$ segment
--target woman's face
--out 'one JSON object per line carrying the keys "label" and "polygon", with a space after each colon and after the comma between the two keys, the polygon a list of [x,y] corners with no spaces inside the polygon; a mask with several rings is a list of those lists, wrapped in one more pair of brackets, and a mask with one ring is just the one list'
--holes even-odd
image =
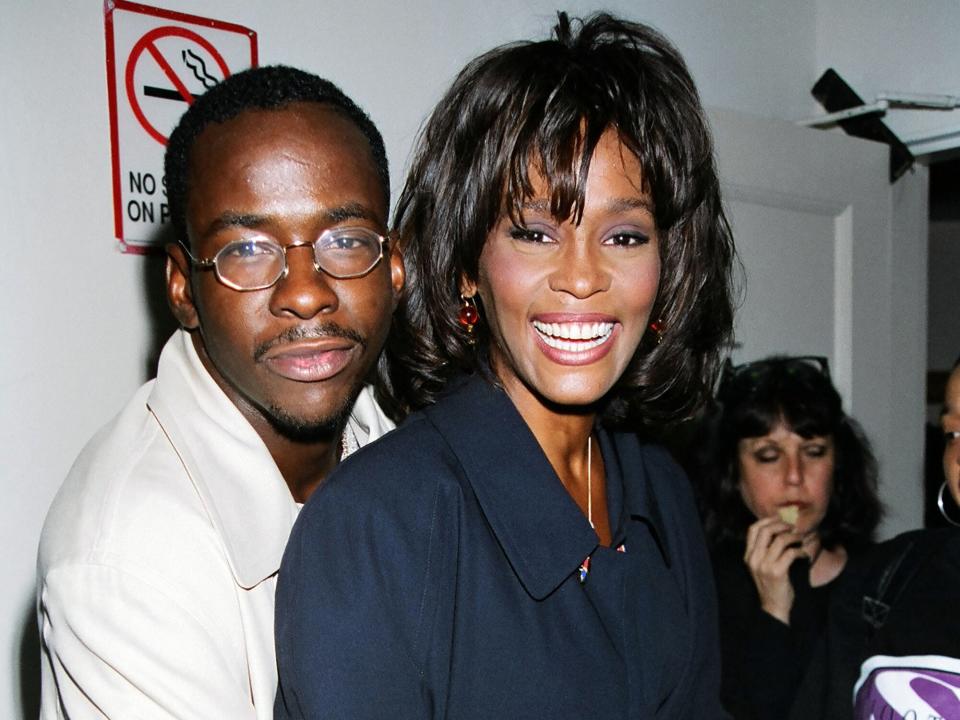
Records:
{"label": "woman's face", "polygon": [[491,352],[493,367],[507,392],[522,411],[526,402],[550,406],[586,406],[600,400],[622,375],[642,339],[658,289],[660,262],[658,238],[649,195],[641,191],[640,162],[620,143],[615,132],[607,130],[599,142],[590,165],[580,225],[551,216],[549,186],[534,168],[530,168],[534,193],[523,205],[521,222],[515,225],[505,214],[488,235],[479,260],[478,282],[464,282],[464,295],[480,294],[493,341]]}
{"label": "woman's face", "polygon": [[745,505],[758,518],[776,516],[781,508],[793,505],[798,509],[796,527],[801,533],[816,530],[826,514],[833,488],[833,475],[835,460],[835,450],[832,436],[805,438],[795,433],[781,421],[766,436],[744,438],[739,441],[738,452],[740,491]]}
{"label": "woman's face", "polygon": [[941,423],[945,438],[945,446],[943,458],[943,465],[944,475],[954,500],[960,505],[960,368],[956,368],[950,375],[946,386],[944,412],[941,418]]}

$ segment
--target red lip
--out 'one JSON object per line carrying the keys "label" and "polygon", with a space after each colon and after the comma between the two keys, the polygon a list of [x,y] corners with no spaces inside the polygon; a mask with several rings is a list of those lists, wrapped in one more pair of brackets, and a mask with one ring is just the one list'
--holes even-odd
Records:
{"label": "red lip", "polygon": [[266,352],[261,359],[273,372],[287,379],[302,382],[318,382],[334,377],[347,367],[352,359],[357,345],[349,340],[338,337],[305,340],[276,345]]}
{"label": "red lip", "polygon": [[622,330],[622,325],[609,315],[597,313],[544,313],[534,316],[535,321],[546,323],[612,323],[613,327],[610,333],[602,343],[589,349],[583,350],[568,350],[550,345],[547,341],[531,322],[529,326],[538,348],[550,361],[560,365],[576,367],[589,365],[602,359],[611,351]]}
{"label": "red lip", "polygon": [[549,312],[535,314],[531,319],[546,323],[570,323],[577,322],[581,323],[598,322],[618,323],[617,317],[604,313],[584,313],[562,312]]}

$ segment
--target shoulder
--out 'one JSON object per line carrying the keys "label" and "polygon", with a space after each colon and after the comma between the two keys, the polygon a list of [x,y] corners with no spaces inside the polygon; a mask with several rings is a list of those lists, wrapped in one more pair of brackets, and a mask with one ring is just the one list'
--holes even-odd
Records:
{"label": "shoulder", "polygon": [[358,532],[366,538],[379,538],[393,542],[409,540],[407,536],[429,531],[439,516],[448,519],[451,507],[459,502],[462,472],[456,456],[427,417],[419,412],[409,417],[400,427],[354,453],[340,464],[304,506],[294,527],[291,545],[307,537],[310,544],[324,542],[323,537],[342,545],[344,536],[355,537]]}
{"label": "shoulder", "polygon": [[622,456],[637,458],[626,462],[625,472],[634,477],[628,477],[627,482],[641,481],[646,484],[648,493],[660,511],[661,518],[667,526],[696,527],[698,534],[700,526],[699,517],[697,513],[691,484],[684,471],[665,448],[657,444],[641,442],[631,435],[621,436],[617,444]]}
{"label": "shoulder", "polygon": [[691,496],[691,487],[685,472],[665,447],[657,444],[638,442],[641,455],[645,466],[650,476],[651,482],[664,487],[665,491],[686,497]]}
{"label": "shoulder", "polygon": [[449,480],[458,472],[459,464],[453,450],[449,447],[442,434],[424,413],[415,413],[409,417],[396,429],[360,449],[342,462],[323,485],[318,493],[347,494],[354,498],[369,496],[378,500],[420,491],[428,485]]}
{"label": "shoulder", "polygon": [[458,462],[429,422],[421,415],[413,415],[399,428],[347,458],[313,494],[296,519],[281,565],[276,596],[277,640],[282,662],[286,653],[303,650],[313,641],[313,617],[326,617],[353,624],[350,642],[368,643],[385,628],[365,628],[373,616],[392,627],[402,627],[418,640],[409,640],[413,648],[429,634],[433,609],[453,578],[462,495]]}
{"label": "shoulder", "polygon": [[844,573],[839,577],[847,582],[861,582],[872,578],[879,579],[881,575],[897,572],[900,567],[913,567],[937,561],[937,558],[945,556],[960,563],[960,531],[952,528],[939,528],[937,529],[920,529],[906,532],[851,554]]}
{"label": "shoulder", "polygon": [[83,568],[112,568],[165,582],[172,577],[188,578],[197,565],[221,564],[222,552],[203,506],[173,446],[145,405],[151,384],[142,387],[119,415],[98,432],[79,455],[49,509],[41,536],[38,557],[38,570],[41,582],[56,570],[83,573]]}

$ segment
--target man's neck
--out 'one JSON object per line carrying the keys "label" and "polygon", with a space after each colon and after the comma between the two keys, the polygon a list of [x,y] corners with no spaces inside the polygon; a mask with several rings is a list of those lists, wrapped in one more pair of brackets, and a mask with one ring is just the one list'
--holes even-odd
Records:
{"label": "man's neck", "polygon": [[304,503],[322,483],[339,462],[341,454],[343,427],[339,427],[336,431],[315,440],[293,440],[281,434],[265,421],[253,422],[254,428],[263,440],[268,450],[273,458],[293,497],[297,502]]}
{"label": "man's neck", "polygon": [[347,419],[340,421],[328,432],[318,433],[315,437],[295,439],[284,433],[276,427],[262,410],[254,406],[223,377],[207,353],[200,333],[194,333],[191,339],[201,362],[212,378],[251,425],[264,442],[295,500],[302,503],[319,487],[340,460],[342,436]]}

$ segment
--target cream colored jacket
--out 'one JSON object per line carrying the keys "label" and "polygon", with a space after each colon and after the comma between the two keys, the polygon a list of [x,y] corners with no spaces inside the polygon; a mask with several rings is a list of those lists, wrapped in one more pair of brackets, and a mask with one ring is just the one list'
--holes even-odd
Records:
{"label": "cream colored jacket", "polygon": [[[273,633],[275,584],[281,557],[298,508],[263,442],[202,366],[187,332],[177,331],[161,353],[157,378],[141,387],[123,411],[91,440],[79,457],[51,506],[41,537],[38,562],[38,611],[42,649],[42,719],[128,718],[271,719],[277,681]],[[344,445],[365,444],[393,428],[366,388],[356,402]]]}

